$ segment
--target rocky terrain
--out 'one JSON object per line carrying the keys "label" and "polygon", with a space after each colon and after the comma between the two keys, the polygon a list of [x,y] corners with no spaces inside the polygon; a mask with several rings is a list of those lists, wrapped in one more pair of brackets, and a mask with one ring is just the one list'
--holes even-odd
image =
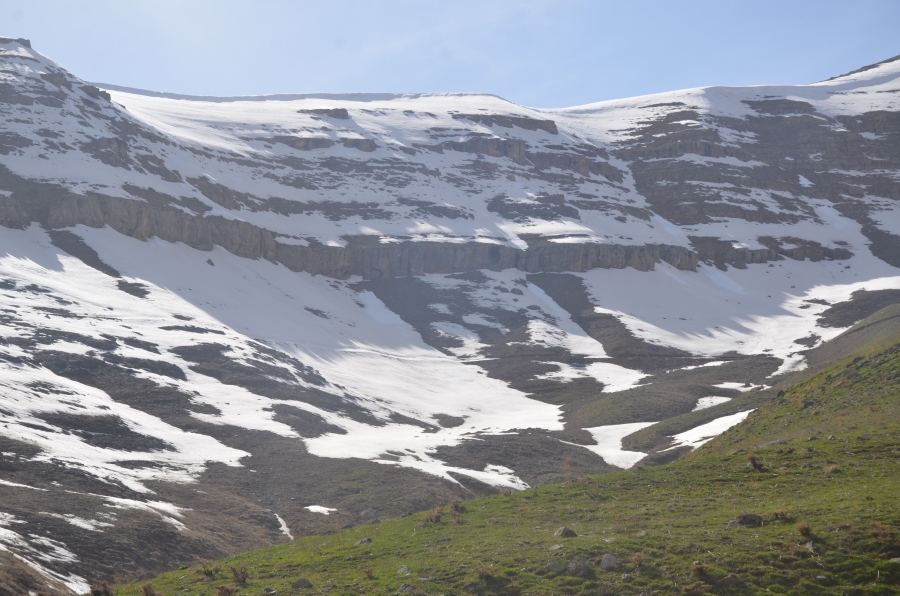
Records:
{"label": "rocky terrain", "polygon": [[197,561],[428,508],[435,503],[674,459],[738,422],[770,397],[777,380],[806,366],[809,351],[900,297],[900,60],[891,60],[811,85],[695,89],[556,110],[534,110],[489,95],[309,95],[224,98],[177,96],[85,82],[19,39],[0,40],[0,562],[18,572],[12,594],[41,590],[79,593],[94,581],[135,578]]}

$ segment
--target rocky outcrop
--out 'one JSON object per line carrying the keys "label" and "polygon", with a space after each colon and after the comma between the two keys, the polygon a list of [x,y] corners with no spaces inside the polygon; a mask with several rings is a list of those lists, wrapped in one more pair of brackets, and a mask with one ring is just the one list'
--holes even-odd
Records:
{"label": "rocky outcrop", "polygon": [[200,250],[210,250],[217,245],[238,256],[281,263],[290,269],[342,279],[357,275],[367,279],[380,279],[432,273],[456,273],[481,269],[498,270],[513,268],[532,273],[545,272],[584,271],[595,268],[633,268],[645,271],[653,269],[657,263],[666,262],[679,269],[694,270],[698,262],[697,254],[684,247],[665,245],[626,246],[613,244],[561,243],[539,238],[528,238],[529,247],[523,250],[503,245],[481,242],[452,243],[416,242],[382,243],[377,236],[353,236],[344,238],[348,243],[346,247],[327,246],[313,241],[307,246],[279,243],[274,232],[243,221],[216,216],[197,216],[173,206],[97,194],[78,195],[56,185],[25,180],[0,167],[0,179],[5,187],[15,189],[10,197],[0,195],[0,225],[23,229],[34,221],[52,230],[81,225],[96,227],[108,226],[125,235],[142,240],[157,237],[170,242],[180,242]]}

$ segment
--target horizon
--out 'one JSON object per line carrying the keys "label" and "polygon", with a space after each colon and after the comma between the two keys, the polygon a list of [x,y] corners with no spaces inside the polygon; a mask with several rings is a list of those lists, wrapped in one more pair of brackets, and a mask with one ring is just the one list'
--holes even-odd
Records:
{"label": "horizon", "polygon": [[254,97],[278,95],[421,94],[463,93],[492,95],[520,105],[541,109],[563,108],[677,90],[714,86],[797,85],[815,83],[900,54],[890,26],[900,19],[900,4],[878,0],[848,5],[838,2],[795,2],[786,7],[772,2],[721,5],[700,0],[669,4],[623,5],[572,0],[554,4],[543,0],[522,3],[496,2],[485,7],[469,0],[452,6],[425,6],[402,0],[374,6],[349,0],[327,5],[270,0],[248,12],[239,2],[133,3],[123,6],[104,0],[77,7],[55,0],[38,0],[27,7],[0,9],[12,37],[29,39],[35,49],[87,81],[157,93],[199,97]]}

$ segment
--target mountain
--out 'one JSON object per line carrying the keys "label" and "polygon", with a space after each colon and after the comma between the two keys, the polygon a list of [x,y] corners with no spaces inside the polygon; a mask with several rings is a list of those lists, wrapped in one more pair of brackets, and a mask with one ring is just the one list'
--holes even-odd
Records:
{"label": "mountain", "polygon": [[0,360],[0,562],[18,570],[18,590],[85,591],[90,582],[137,577],[197,561],[429,508],[436,503],[675,459],[749,415],[847,328],[900,299],[900,60],[894,59],[812,85],[695,89],[556,110],[533,110],[490,95],[310,95],[222,98],[177,96],[85,82],[22,41],[0,37]]}
{"label": "mountain", "polygon": [[[184,592],[211,595],[217,586],[242,587],[241,593],[275,590],[283,594],[328,593],[603,595],[678,594],[794,594],[827,595],[900,594],[900,492],[895,490],[900,411],[897,390],[900,367],[900,337],[896,305],[840,336],[848,356],[786,387],[781,398],[770,401],[739,424],[681,460],[662,466],[636,468],[508,494],[437,505],[432,511],[297,541],[165,573],[147,582],[115,586],[121,596],[141,595],[147,583],[162,596]],[[291,589],[302,577],[313,589]],[[246,581],[233,575],[231,569],[246,570]]]}

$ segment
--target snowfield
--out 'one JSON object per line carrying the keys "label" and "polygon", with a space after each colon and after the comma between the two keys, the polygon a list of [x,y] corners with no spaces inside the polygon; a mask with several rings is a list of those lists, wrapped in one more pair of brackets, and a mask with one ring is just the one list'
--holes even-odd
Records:
{"label": "snowfield", "polygon": [[[371,509],[392,516],[453,499],[630,467],[669,448],[698,447],[742,420],[776,391],[779,382],[807,366],[808,353],[881,308],[900,301],[900,122],[900,59],[812,85],[699,88],[553,110],[535,110],[486,94],[320,94],[227,98],[191,97],[87,83],[26,44],[0,37],[0,548],[43,579],[51,591],[84,592],[112,566],[136,577],[155,571],[113,544],[133,544],[148,527],[163,538],[146,559],[165,566],[232,553],[226,533],[246,548],[369,521]],[[110,561],[96,562],[96,552],[114,552]]]}

